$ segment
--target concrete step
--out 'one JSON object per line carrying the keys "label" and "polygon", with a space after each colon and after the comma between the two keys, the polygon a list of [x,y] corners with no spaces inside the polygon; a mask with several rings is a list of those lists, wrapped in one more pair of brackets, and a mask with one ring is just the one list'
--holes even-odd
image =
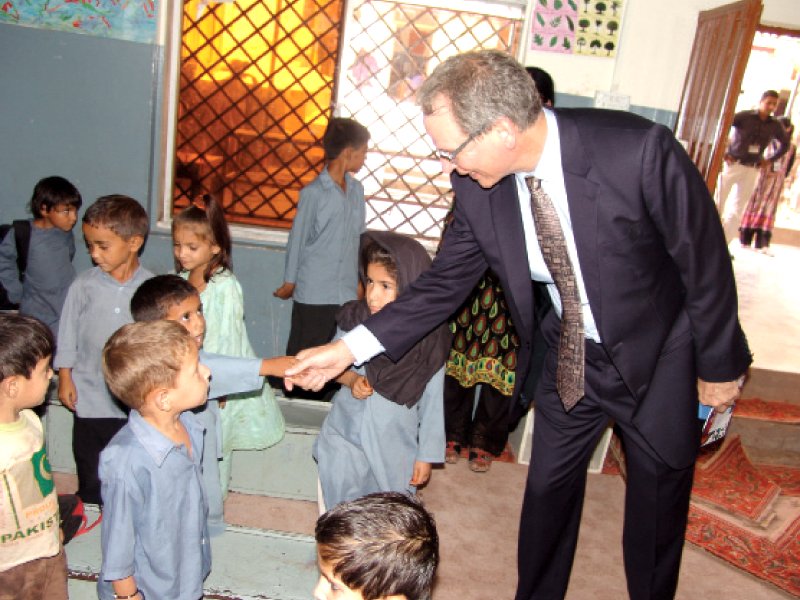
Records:
{"label": "concrete step", "polygon": [[[212,539],[212,570],[204,585],[205,595],[220,598],[287,600],[307,600],[317,580],[316,551],[313,536],[232,526],[228,526],[222,535]],[[68,565],[70,572],[69,593],[72,600],[97,599],[95,580],[101,566],[100,536],[100,526],[90,532],[74,539],[66,546]],[[92,519],[97,518],[97,510],[87,506],[87,513]]]}

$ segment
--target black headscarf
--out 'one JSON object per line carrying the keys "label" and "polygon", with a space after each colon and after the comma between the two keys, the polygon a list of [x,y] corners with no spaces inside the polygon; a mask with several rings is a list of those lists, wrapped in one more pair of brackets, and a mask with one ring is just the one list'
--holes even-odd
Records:
{"label": "black headscarf", "polygon": [[[385,354],[378,355],[366,363],[366,376],[371,386],[384,397],[395,403],[411,407],[418,402],[429,380],[444,364],[451,346],[451,333],[444,323],[429,333],[395,363]],[[365,282],[367,266],[364,259],[364,251],[373,241],[391,254],[397,267],[397,278],[398,296],[424,271],[430,267],[431,260],[424,248],[415,239],[391,232],[370,231],[362,234],[359,267],[361,279]],[[337,324],[343,331],[348,331],[362,323],[371,315],[365,299],[347,302],[337,314]]]}

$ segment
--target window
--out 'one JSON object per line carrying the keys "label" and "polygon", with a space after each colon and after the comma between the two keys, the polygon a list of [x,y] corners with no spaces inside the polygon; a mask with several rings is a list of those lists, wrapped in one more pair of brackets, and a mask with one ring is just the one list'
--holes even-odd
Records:
{"label": "window", "polygon": [[300,190],[321,170],[324,159],[320,142],[330,114],[353,117],[370,129],[372,138],[365,169],[359,174],[368,200],[368,228],[396,230],[423,239],[439,239],[441,221],[449,208],[449,180],[442,175],[439,161],[431,158],[432,147],[426,137],[413,94],[430,71],[449,55],[478,48],[498,48],[516,54],[521,38],[524,4],[469,2],[467,10],[391,0],[353,0],[345,6],[343,0],[241,0],[234,3],[206,3],[195,0],[184,5],[172,210],[180,210],[201,192],[215,192],[221,200],[230,222],[290,228]]}

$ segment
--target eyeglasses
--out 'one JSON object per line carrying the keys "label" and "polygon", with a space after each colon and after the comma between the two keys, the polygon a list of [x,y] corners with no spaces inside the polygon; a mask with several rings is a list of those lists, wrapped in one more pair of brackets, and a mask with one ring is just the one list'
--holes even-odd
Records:
{"label": "eyeglasses", "polygon": [[434,155],[438,158],[445,161],[453,163],[460,152],[471,142],[484,133],[487,127],[483,127],[479,131],[468,136],[466,140],[453,151],[445,151],[437,149],[434,151]]}

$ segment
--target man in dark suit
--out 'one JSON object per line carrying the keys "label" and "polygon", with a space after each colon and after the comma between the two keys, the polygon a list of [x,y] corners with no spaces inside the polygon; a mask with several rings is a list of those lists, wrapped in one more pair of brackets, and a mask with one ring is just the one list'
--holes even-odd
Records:
{"label": "man in dark suit", "polygon": [[[610,418],[621,428],[628,472],[623,543],[629,594],[634,599],[672,598],[676,587],[699,435],[697,400],[722,410],[739,396],[739,380],[752,360],[737,318],[737,301],[732,269],[714,204],[699,174],[668,129],[630,114],[610,111],[543,109],[532,81],[522,66],[504,53],[484,51],[454,56],[437,67],[417,94],[427,131],[451,177],[458,204],[434,264],[396,302],[336,343],[301,353],[299,363],[286,374],[300,385],[316,387],[355,361],[360,363],[383,351],[395,360],[458,307],[488,266],[499,276],[521,343],[512,411],[523,388],[533,392],[535,420],[531,461],[520,523],[517,600],[563,598],[567,588],[580,524],[587,465],[597,441]],[[564,299],[541,248],[550,246],[550,233],[540,241],[527,180],[533,176],[552,204],[577,292]],[[567,400],[558,370],[563,317],[577,306],[583,339],[579,400],[574,406]],[[532,360],[540,347],[545,349],[543,361]]]}

